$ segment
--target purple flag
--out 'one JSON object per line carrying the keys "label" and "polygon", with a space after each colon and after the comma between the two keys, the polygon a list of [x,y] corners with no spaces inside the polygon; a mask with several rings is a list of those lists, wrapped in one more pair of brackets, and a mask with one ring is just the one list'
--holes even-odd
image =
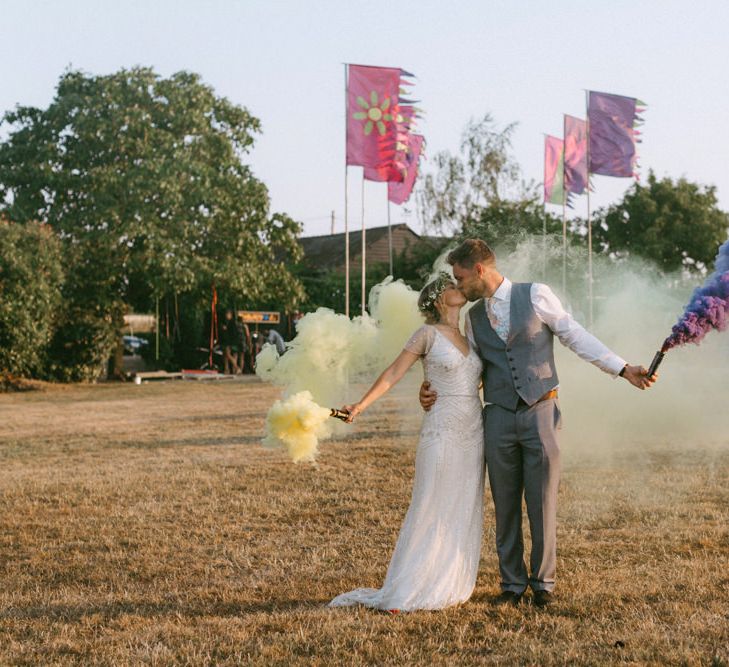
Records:
{"label": "purple flag", "polygon": [[588,111],[589,131],[589,173],[619,177],[635,177],[635,165],[637,157],[635,132],[634,127],[639,119],[636,113],[636,99],[627,97],[597,92],[589,91]]}
{"label": "purple flag", "polygon": [[587,126],[586,121],[569,115],[564,115],[564,182],[565,192],[581,195],[588,187],[587,152]]}

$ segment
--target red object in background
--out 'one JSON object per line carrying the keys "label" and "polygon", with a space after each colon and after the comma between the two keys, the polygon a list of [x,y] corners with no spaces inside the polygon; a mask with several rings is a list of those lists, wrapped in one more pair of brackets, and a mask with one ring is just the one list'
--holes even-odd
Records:
{"label": "red object in background", "polygon": [[211,329],[210,334],[209,357],[209,366],[213,368],[213,353],[214,345],[218,337],[218,327],[217,312],[218,298],[215,285],[213,283],[212,288],[211,311]]}

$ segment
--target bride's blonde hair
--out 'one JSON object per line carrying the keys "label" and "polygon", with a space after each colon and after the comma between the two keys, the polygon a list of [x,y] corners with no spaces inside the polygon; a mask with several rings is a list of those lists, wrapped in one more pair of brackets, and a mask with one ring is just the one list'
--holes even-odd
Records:
{"label": "bride's blonde hair", "polygon": [[440,320],[440,314],[437,309],[436,305],[445,288],[456,285],[453,279],[447,272],[440,272],[436,278],[424,286],[420,293],[418,300],[418,308],[424,315],[427,324],[437,324]]}

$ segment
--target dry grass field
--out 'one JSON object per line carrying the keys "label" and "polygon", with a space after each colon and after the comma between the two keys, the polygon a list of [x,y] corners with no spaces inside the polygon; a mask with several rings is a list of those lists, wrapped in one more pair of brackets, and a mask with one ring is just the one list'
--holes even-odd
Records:
{"label": "dry grass field", "polygon": [[493,607],[491,600],[498,591],[491,504],[488,498],[481,570],[475,594],[468,604],[447,610],[390,616],[364,609],[329,610],[323,607],[332,596],[356,586],[380,585],[409,499],[418,416],[403,422],[394,396],[358,425],[350,437],[325,444],[318,465],[293,465],[282,454],[259,447],[265,411],[279,391],[260,382],[231,382],[216,384],[180,383],[59,387],[0,396],[0,665],[336,664],[459,665],[660,664],[729,665],[729,447],[704,452],[698,442],[688,451],[629,450],[594,460],[565,452],[560,504],[558,589],[556,602],[549,609]]}

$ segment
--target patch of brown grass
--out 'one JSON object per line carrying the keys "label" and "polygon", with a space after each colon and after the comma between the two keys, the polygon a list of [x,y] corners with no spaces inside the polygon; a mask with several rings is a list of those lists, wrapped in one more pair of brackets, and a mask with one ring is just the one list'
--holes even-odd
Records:
{"label": "patch of brown grass", "polygon": [[609,462],[575,458],[566,450],[560,502],[558,597],[549,610],[494,608],[490,600],[498,591],[491,502],[487,499],[481,572],[473,600],[457,608],[389,617],[366,609],[327,610],[324,604],[343,590],[381,583],[409,499],[418,416],[403,421],[397,411],[397,395],[362,420],[350,438],[324,444],[318,465],[292,465],[282,454],[259,447],[265,411],[279,392],[262,383],[81,386],[58,392],[0,395],[0,664],[506,664],[729,663],[729,453],[721,451],[618,452]]}

